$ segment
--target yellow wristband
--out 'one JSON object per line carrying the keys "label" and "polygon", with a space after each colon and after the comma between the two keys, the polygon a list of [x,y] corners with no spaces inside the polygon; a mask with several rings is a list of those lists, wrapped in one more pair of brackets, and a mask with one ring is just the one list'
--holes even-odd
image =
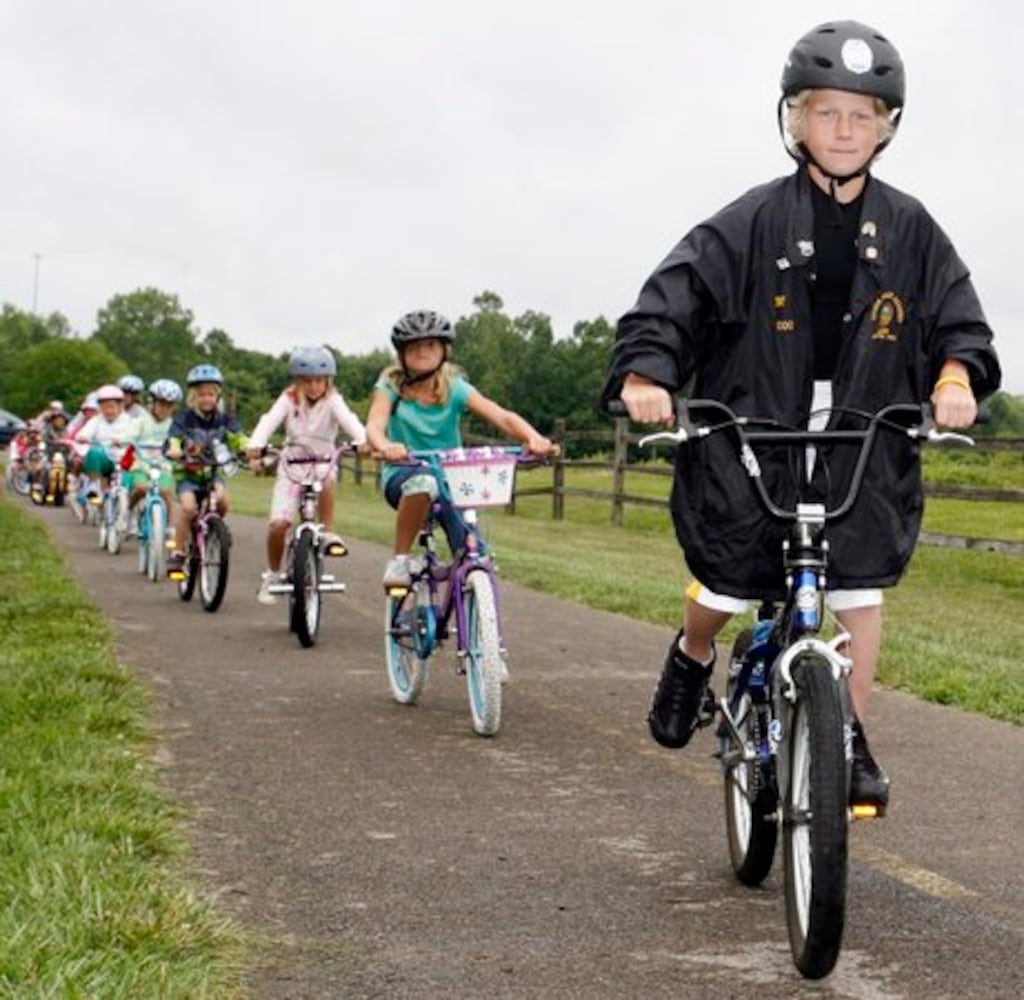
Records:
{"label": "yellow wristband", "polygon": [[947,375],[940,378],[936,383],[933,392],[945,385],[956,385],[968,391],[971,391],[970,383],[963,377],[955,375]]}

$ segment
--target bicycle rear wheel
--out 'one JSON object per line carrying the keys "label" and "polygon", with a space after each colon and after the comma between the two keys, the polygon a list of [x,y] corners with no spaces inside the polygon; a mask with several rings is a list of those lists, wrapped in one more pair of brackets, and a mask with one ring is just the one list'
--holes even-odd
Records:
{"label": "bicycle rear wheel", "polygon": [[847,873],[847,778],[843,734],[844,723],[840,688],[833,678],[831,665],[820,656],[808,655],[797,658],[791,671],[799,694],[789,723],[788,782],[785,805],[784,844],[786,915],[793,961],[806,978],[820,979],[832,970],[839,955],[844,926]]}
{"label": "bicycle rear wheel", "polygon": [[146,558],[148,575],[151,581],[156,582],[162,581],[165,574],[166,558],[166,509],[164,503],[161,499],[149,506],[149,524],[146,548],[149,550]]}
{"label": "bicycle rear wheel", "polygon": [[200,597],[204,610],[213,613],[220,607],[224,597],[228,580],[230,536],[227,526],[219,517],[214,516],[209,519],[199,569],[199,585]]}
{"label": "bicycle rear wheel", "polygon": [[321,597],[319,590],[320,576],[320,565],[319,556],[313,533],[307,530],[301,532],[295,543],[292,571],[291,627],[303,648],[312,647],[316,640],[320,623]]}
{"label": "bicycle rear wheel", "polygon": [[474,729],[481,736],[494,736],[500,727],[502,686],[501,681],[502,663],[495,594],[491,577],[483,571],[476,571],[469,574],[466,587],[462,597],[466,624],[466,674],[470,705]]}
{"label": "bicycle rear wheel", "polygon": [[[720,738],[723,766],[725,813],[730,859],[737,878],[746,885],[757,886],[766,878],[772,867],[777,841],[777,793],[774,779],[773,758],[762,759],[762,749],[766,742],[769,717],[767,706],[756,705],[749,691],[742,693],[733,711],[736,727],[744,742],[740,746],[727,730]],[[737,679],[734,675],[741,666],[752,638],[752,630],[745,630],[736,639],[731,658],[727,697],[728,705],[733,705]]]}
{"label": "bicycle rear wheel", "polygon": [[385,656],[389,683],[394,699],[401,704],[415,704],[423,690],[428,677],[428,659],[436,640],[436,612],[432,605],[419,606],[414,589],[410,588],[403,596],[388,595],[386,599],[384,628]]}

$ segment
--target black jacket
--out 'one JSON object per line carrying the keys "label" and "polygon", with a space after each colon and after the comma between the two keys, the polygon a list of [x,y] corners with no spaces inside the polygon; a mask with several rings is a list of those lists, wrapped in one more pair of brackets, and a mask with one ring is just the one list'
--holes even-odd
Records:
{"label": "black jacket", "polygon": [[[691,396],[719,399],[741,415],[773,418],[793,428],[806,426],[813,388],[812,286],[815,264],[810,180],[804,169],[752,190],[686,235],[643,286],[635,307],[621,319],[603,398],[616,398],[627,372],[643,374],[674,392],[687,385]],[[890,402],[926,402],[943,361],[954,357],[967,364],[978,399],[999,388],[1000,370],[989,330],[966,268],[946,236],[917,200],[871,177],[865,191],[858,236],[858,259],[833,382],[833,405],[873,412]],[[782,596],[781,541],[787,529],[764,513],[725,433],[678,448],[671,504],[676,531],[693,575],[714,591],[741,597]],[[836,588],[885,587],[897,582],[915,545],[924,504],[917,448],[893,434],[882,434],[876,444],[858,502],[845,518],[830,525],[831,558],[829,586]],[[817,497],[845,496],[855,454],[849,445],[825,449],[816,477]],[[766,483],[778,501],[792,502],[797,480],[789,453],[759,453]],[[834,414],[831,426],[853,426],[851,417]]]}

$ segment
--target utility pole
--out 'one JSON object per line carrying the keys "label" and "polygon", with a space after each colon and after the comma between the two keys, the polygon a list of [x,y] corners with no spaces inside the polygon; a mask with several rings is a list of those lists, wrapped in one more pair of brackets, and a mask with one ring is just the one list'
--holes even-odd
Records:
{"label": "utility pole", "polygon": [[37,251],[34,255],[35,262],[34,271],[32,307],[32,312],[34,316],[37,312],[38,302],[39,274],[42,254]]}

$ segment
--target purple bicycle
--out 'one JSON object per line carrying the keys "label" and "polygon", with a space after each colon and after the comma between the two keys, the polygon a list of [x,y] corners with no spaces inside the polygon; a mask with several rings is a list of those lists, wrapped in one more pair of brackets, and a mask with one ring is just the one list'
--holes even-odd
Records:
{"label": "purple bicycle", "polygon": [[[455,628],[457,647],[457,672],[466,676],[473,727],[479,735],[494,736],[501,723],[502,682],[507,675],[496,580],[492,556],[480,533],[476,507],[506,505],[511,498],[517,462],[536,459],[515,446],[410,452],[409,461],[435,477],[440,495],[418,540],[423,552],[411,561],[411,585],[387,590],[385,622],[385,651],[389,682],[396,702],[414,705],[426,684],[429,659]],[[442,561],[437,552],[434,533],[442,499],[459,510],[466,529],[465,541],[449,562]]]}

